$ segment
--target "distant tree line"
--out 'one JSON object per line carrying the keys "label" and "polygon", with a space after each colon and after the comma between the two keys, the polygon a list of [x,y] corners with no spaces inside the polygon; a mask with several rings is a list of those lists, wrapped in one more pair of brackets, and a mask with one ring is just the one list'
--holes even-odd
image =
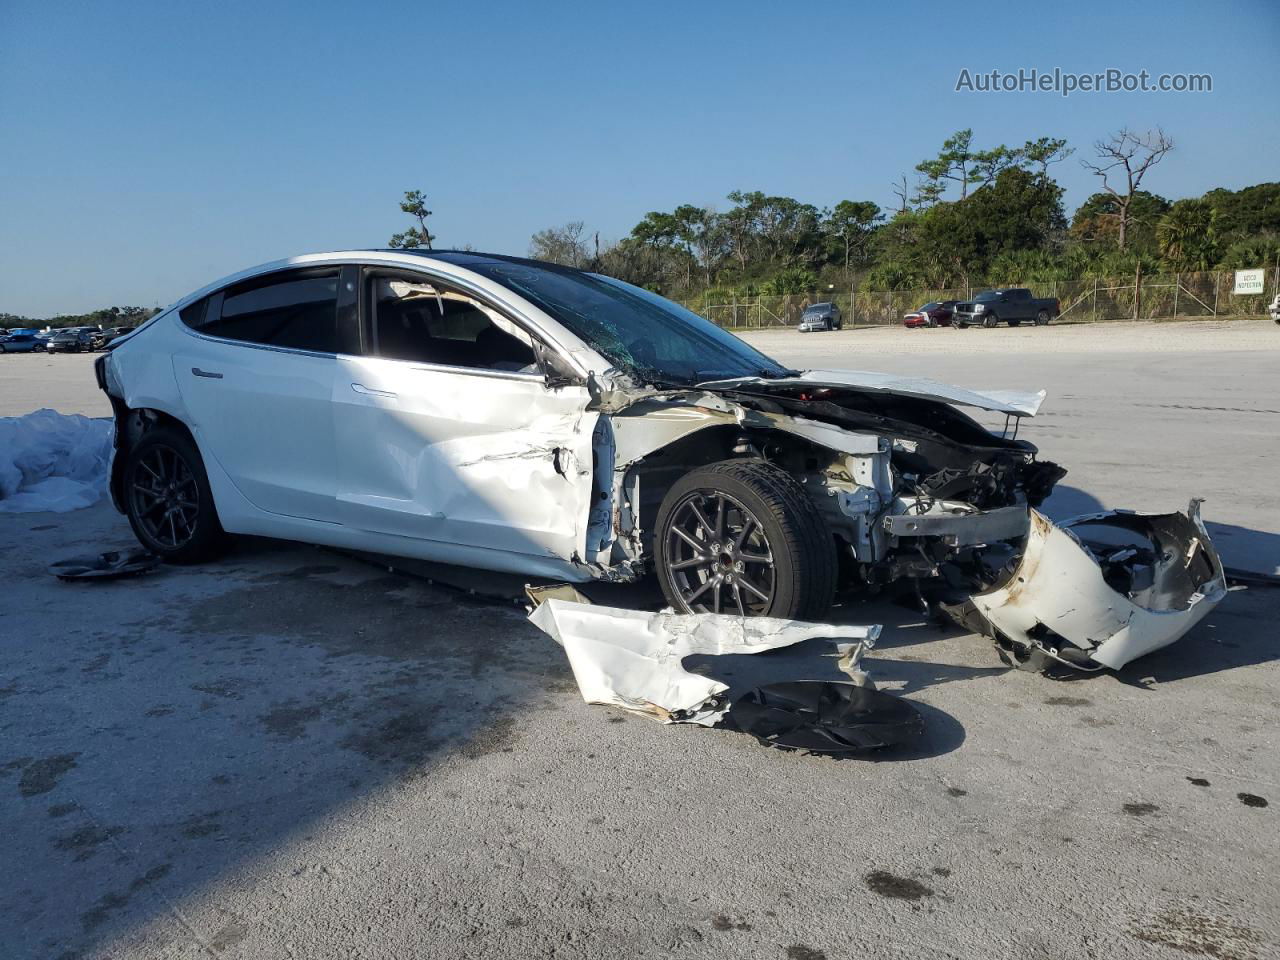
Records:
{"label": "distant tree line", "polygon": [[137,326],[160,311],[156,308],[150,308],[134,306],[112,306],[91,311],[83,314],[59,315],[49,318],[41,319],[0,312],[0,328],[9,329],[23,327],[48,327],[59,328],[85,326],[107,328],[123,326]]}
{"label": "distant tree line", "polygon": [[647,213],[621,241],[600,246],[599,235],[578,220],[537,232],[530,240],[530,257],[596,270],[677,297],[803,293],[835,284],[871,290],[962,287],[990,282],[1029,282],[1132,274],[1139,266],[1148,273],[1273,265],[1280,254],[1280,183],[1263,183],[1237,191],[1218,188],[1200,197],[1171,201],[1147,189],[1155,167],[1174,150],[1173,140],[1161,130],[1140,133],[1124,129],[1093,144],[1091,157],[1080,160],[1102,186],[1068,218],[1051,168],[1076,152],[1063,139],[1046,137],[1017,146],[978,146],[970,129],[947,137],[937,155],[916,164],[914,186],[904,176],[896,187],[897,209],[887,211],[871,200],[843,200],[828,208],[758,191],[729,193],[727,210],[693,204]]}

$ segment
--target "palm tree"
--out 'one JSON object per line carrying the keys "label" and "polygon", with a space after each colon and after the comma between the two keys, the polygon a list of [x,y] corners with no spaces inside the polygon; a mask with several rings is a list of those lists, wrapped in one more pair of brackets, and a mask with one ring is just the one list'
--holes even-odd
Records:
{"label": "palm tree", "polygon": [[1204,270],[1212,266],[1216,258],[1216,210],[1205,199],[1189,199],[1176,202],[1157,224],[1156,231],[1157,242],[1162,256],[1168,264],[1178,270]]}

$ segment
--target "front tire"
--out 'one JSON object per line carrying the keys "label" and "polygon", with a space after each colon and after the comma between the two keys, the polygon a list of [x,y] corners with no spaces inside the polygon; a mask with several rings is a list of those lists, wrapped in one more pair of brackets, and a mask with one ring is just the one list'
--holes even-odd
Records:
{"label": "front tire", "polygon": [[677,481],[668,492],[657,514],[654,549],[658,576],[664,595],[674,609],[687,613],[703,612],[809,620],[823,619],[831,604],[837,573],[835,543],[818,510],[801,485],[784,470],[760,460],[732,460],[696,468]]}
{"label": "front tire", "polygon": [[166,562],[177,564],[197,563],[216,556],[225,541],[202,459],[194,443],[185,432],[170,426],[157,426],[145,434],[129,453],[123,477],[123,496],[129,521],[139,542]]}
{"label": "front tire", "polygon": [[988,314],[984,319],[983,325],[987,328],[995,328],[998,324],[998,317],[994,314]]}

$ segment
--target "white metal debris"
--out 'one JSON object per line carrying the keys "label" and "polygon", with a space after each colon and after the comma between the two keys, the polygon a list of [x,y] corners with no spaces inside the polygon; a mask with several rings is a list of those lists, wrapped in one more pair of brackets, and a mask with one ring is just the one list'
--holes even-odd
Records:
{"label": "white metal debris", "polygon": [[851,626],[708,614],[654,613],[593,605],[552,597],[538,604],[528,619],[564,647],[585,702],[619,706],[669,722],[689,722],[711,726],[727,711],[727,684],[686,671],[681,662],[689,655],[751,654],[788,647],[813,638],[830,638],[833,643],[832,656],[839,657],[839,667],[859,683],[867,680],[857,664],[863,652],[875,644],[881,626]]}
{"label": "white metal debris", "polygon": [[[1187,513],[1145,515],[1115,512],[1078,517],[1056,525],[1033,509],[1031,529],[1021,561],[1013,576],[1000,588],[971,597],[973,605],[1001,637],[1027,650],[1037,649],[1070,665],[1093,670],[1100,666],[1117,669],[1139,657],[1175,642],[1207,615],[1227,593],[1225,574],[1199,514],[1199,501],[1192,501]],[[1108,582],[1103,563],[1112,571],[1112,581],[1128,581],[1123,592]],[[1126,534],[1140,542],[1136,548],[1124,542]],[[1100,546],[1099,539],[1112,541],[1110,546]]]}

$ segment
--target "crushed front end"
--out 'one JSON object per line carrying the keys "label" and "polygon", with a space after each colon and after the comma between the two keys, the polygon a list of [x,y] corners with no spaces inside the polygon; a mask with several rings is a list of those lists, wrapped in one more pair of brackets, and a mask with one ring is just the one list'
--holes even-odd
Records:
{"label": "crushed front end", "polygon": [[1199,501],[1193,499],[1187,512],[1149,515],[1118,511],[1079,517],[1057,524],[1033,510],[1031,528],[1020,557],[1002,582],[947,610],[962,625],[993,638],[1009,659],[1031,670],[1058,663],[1081,670],[1118,669],[1137,658],[1173,643],[1205,617],[1227,595],[1226,575],[1199,514]]}

